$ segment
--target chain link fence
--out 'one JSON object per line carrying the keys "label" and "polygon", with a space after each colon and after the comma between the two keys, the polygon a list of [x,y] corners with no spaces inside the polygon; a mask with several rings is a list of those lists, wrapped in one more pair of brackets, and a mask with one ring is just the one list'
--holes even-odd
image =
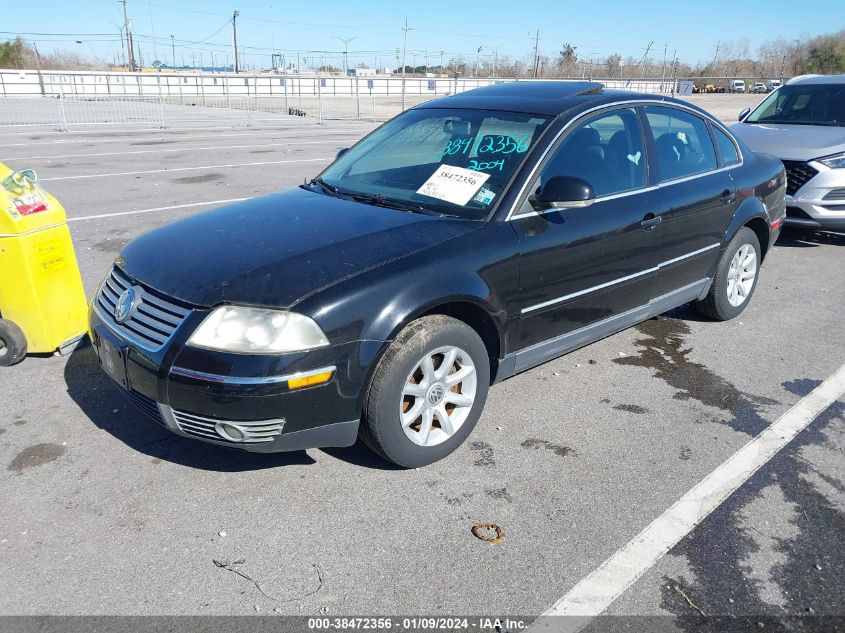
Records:
{"label": "chain link fence", "polygon": [[[287,120],[291,117],[304,117],[316,123],[331,120],[382,122],[419,103],[482,86],[515,80],[442,78],[378,78],[299,76],[287,77],[271,76],[165,75],[137,73],[96,74],[0,71],[0,126],[31,126],[67,130],[111,124],[135,125],[147,128],[163,128],[203,124],[246,126]],[[733,78],[699,78],[670,81],[643,79],[626,80],[592,78],[610,88],[676,97],[703,108],[724,122],[736,121],[739,111],[756,105],[766,95],[748,92],[754,81],[745,79],[744,91],[739,91]]]}

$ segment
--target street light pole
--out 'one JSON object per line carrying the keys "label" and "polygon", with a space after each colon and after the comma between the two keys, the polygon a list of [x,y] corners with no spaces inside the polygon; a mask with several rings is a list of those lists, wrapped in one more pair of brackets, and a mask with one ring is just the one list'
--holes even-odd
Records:
{"label": "street light pole", "polygon": [[348,44],[355,39],[357,39],[357,36],[349,38],[344,38],[337,36],[332,36],[333,38],[343,42],[344,46],[344,75],[348,75]]}
{"label": "street light pole", "polygon": [[174,68],[176,68],[175,49],[175,44],[174,35],[170,35],[171,40],[172,54],[172,63]]}
{"label": "street light pole", "polygon": [[235,73],[239,73],[239,63],[238,58],[237,39],[236,24],[236,20],[239,15],[239,10],[234,10],[232,19],[233,37],[233,69]]}

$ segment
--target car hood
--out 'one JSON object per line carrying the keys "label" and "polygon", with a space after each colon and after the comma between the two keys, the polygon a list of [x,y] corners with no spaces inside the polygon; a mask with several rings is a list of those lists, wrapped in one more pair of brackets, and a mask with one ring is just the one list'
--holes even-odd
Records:
{"label": "car hood", "polygon": [[731,131],[753,151],[771,154],[783,160],[807,161],[845,151],[845,127],[802,125],[736,123],[731,126]]}
{"label": "car hood", "polygon": [[117,259],[117,264],[134,279],[166,295],[194,305],[209,307],[222,303],[231,303],[288,308],[307,295],[371,268],[429,247],[478,227],[480,222],[431,216],[372,206],[309,191],[300,188],[250,200],[183,219],[146,233],[126,245]]}

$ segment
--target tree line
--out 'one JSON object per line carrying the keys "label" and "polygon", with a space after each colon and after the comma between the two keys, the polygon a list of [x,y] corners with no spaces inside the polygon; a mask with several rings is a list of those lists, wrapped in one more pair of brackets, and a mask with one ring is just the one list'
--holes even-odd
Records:
{"label": "tree line", "polygon": [[[504,56],[477,55],[469,58],[456,57],[443,66],[406,66],[405,72],[411,74],[443,74],[463,76],[518,78],[587,78],[612,79],[692,77],[719,77],[776,78],[811,73],[833,74],[845,72],[845,28],[835,33],[789,40],[782,37],[765,41],[752,56],[747,39],[731,42],[716,42],[713,59],[692,65],[673,60],[674,51],[664,50],[668,56],[623,57],[617,53],[602,57],[588,57],[579,53],[577,44],[563,43],[557,55],[532,55],[522,60]],[[75,70],[108,70],[110,66],[74,52],[58,51],[42,54],[20,37],[0,44],[0,68]],[[335,66],[326,66],[320,70],[327,72],[340,72]]]}

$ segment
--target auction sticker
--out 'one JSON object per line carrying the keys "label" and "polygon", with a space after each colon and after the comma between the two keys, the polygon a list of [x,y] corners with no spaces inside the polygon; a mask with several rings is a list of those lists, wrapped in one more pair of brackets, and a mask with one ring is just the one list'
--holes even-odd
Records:
{"label": "auction sticker", "polygon": [[423,185],[417,190],[418,194],[446,201],[461,206],[466,205],[491,175],[455,166],[447,165],[441,165]]}

